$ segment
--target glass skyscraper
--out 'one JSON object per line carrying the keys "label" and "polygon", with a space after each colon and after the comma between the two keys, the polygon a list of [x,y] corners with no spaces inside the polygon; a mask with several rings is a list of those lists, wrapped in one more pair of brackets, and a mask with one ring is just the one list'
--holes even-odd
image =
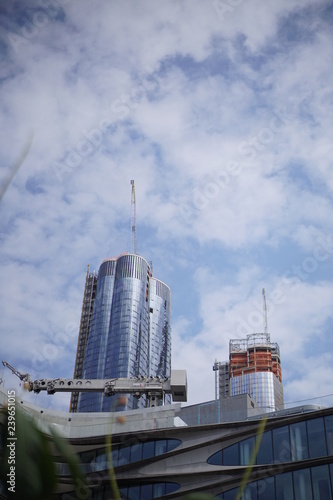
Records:
{"label": "glass skyscraper", "polygon": [[[77,372],[77,362],[73,377],[88,379],[102,379],[158,376],[171,377],[171,293],[168,286],[153,276],[148,262],[137,254],[124,254],[116,258],[105,259],[100,267],[96,281],[96,291],[94,301],[88,293],[89,303],[85,303],[86,291],[84,295],[83,307],[90,309],[89,335],[81,339],[82,316],[78,345],[84,353],[81,373]],[[71,411],[88,412],[111,411],[113,404],[113,397],[107,397],[99,393],[80,393],[72,397]],[[126,408],[133,409],[145,406],[145,395],[139,399],[129,395]],[[87,278],[86,285],[92,281]]]}

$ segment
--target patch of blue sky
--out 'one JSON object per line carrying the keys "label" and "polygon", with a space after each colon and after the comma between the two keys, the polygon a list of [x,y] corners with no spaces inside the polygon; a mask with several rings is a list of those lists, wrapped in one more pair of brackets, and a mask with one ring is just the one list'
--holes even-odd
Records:
{"label": "patch of blue sky", "polygon": [[[310,176],[306,168],[301,161],[291,161],[285,171],[286,177],[287,175],[286,181],[289,185],[291,183],[297,187],[299,191],[302,191],[314,193],[318,193],[321,195],[328,195],[329,193],[326,186],[322,180],[315,177],[315,174]],[[313,169],[310,170],[313,172]]]}
{"label": "patch of blue sky", "polygon": [[199,333],[202,327],[202,320],[199,315],[198,312],[200,308],[200,296],[193,283],[193,274],[195,270],[192,266],[192,268],[179,270],[179,268],[172,270],[164,279],[164,276],[156,273],[156,277],[166,283],[171,288],[172,312],[172,321],[174,321],[178,318],[186,317],[189,322],[190,326],[187,332],[180,332],[182,338],[191,337]]}
{"label": "patch of blue sky", "polygon": [[211,76],[222,75],[226,78],[232,79],[236,78],[235,69],[229,58],[228,58],[219,51],[214,53],[204,60],[200,61],[197,61],[189,55],[185,56],[178,54],[174,56],[170,56],[162,61],[160,73],[167,73],[175,67],[179,68],[187,78],[190,85],[195,85],[198,80],[204,80]]}
{"label": "patch of blue sky", "polygon": [[76,62],[70,69],[65,72],[64,73],[64,81],[69,84],[72,85],[76,85],[78,81],[82,76],[81,77],[80,66],[80,62]]}
{"label": "patch of blue sky", "polygon": [[[40,16],[39,24],[43,23],[47,23],[46,18],[49,22],[51,20],[55,20],[60,22],[64,22],[66,18],[65,12],[60,3],[56,2],[49,2],[46,0],[38,2],[33,5],[34,2],[27,3],[25,0],[21,0],[13,2],[13,8],[10,14],[12,18],[20,27],[25,26],[30,23],[35,24],[37,17],[35,16]],[[42,22],[42,13],[44,19]]]}
{"label": "patch of blue sky", "polygon": [[328,24],[333,24],[333,2],[329,2],[325,1],[323,3],[323,8],[320,14],[320,17]]}
{"label": "patch of blue sky", "polygon": [[280,21],[277,36],[281,49],[285,49],[286,45],[293,45],[301,43],[312,43],[315,39],[318,32],[318,27],[317,23],[312,21],[318,16],[318,5],[314,6],[313,5],[291,13]]}
{"label": "patch of blue sky", "polygon": [[305,353],[313,358],[324,355],[328,353],[332,353],[333,342],[333,338],[331,334],[333,327],[333,316],[328,318],[324,323],[323,319],[323,324],[318,326],[316,330],[313,331],[313,335],[306,341],[304,341],[303,348]]}
{"label": "patch of blue sky", "polygon": [[26,182],[25,186],[28,192],[29,192],[34,195],[42,194],[45,193],[45,189],[41,186],[37,178],[37,176],[32,176],[34,177],[29,177],[27,181]]}

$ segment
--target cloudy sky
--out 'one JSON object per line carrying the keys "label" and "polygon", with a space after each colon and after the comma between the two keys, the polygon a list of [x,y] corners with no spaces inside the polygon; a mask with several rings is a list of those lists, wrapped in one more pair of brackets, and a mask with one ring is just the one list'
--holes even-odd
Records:
{"label": "cloudy sky", "polygon": [[[91,2],[87,0],[2,0],[0,8],[0,79],[1,131],[0,136],[1,358],[35,378],[72,377],[86,269],[97,270],[103,259],[130,250],[130,179],[136,180],[138,253],[153,263],[154,275],[169,285],[172,292],[172,367],[188,370],[189,404],[214,399],[214,360],[227,360],[229,340],[264,331],[262,289],[266,290],[270,339],[280,344],[285,400],[290,403],[307,399],[309,403],[333,404],[333,379],[333,246],[332,195],[333,191],[332,146],[333,129],[332,44],[333,2],[309,0],[132,0]],[[68,395],[26,395],[35,403],[61,409],[68,408]],[[18,387],[19,380],[6,369],[0,373],[8,385]]]}

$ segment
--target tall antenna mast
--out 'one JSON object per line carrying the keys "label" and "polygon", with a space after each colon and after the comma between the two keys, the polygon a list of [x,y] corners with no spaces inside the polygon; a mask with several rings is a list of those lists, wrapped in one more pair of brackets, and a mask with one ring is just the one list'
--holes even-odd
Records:
{"label": "tall antenna mast", "polygon": [[137,254],[137,249],[136,228],[136,206],[135,187],[134,180],[130,181],[132,187],[131,194],[131,247],[131,253]]}
{"label": "tall antenna mast", "polygon": [[263,307],[264,325],[264,332],[267,336],[268,333],[268,329],[267,314],[267,308],[266,299],[265,290],[263,287],[262,291],[263,299]]}

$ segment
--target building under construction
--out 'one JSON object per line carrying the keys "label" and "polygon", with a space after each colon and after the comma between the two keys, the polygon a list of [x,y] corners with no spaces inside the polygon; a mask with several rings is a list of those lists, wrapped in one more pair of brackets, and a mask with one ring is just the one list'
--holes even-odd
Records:
{"label": "building under construction", "polygon": [[215,363],[214,367],[214,371],[218,372],[218,378],[219,390],[217,391],[220,399],[224,399],[230,396],[237,396],[243,394],[249,394],[258,405],[266,411],[273,411],[283,409],[284,405],[280,352],[278,344],[270,342],[270,335],[267,333],[254,333],[249,335],[244,339],[232,339],[229,343],[229,361],[221,363]]}
{"label": "building under construction", "polygon": [[[78,379],[82,379],[84,357],[89,335],[90,324],[92,315],[97,286],[97,274],[94,272],[89,272],[89,264],[87,268],[83,300],[78,340],[77,349],[74,372],[74,378]],[[70,411],[76,412],[78,403],[79,393],[77,392],[73,392],[71,398]]]}
{"label": "building under construction", "polygon": [[253,333],[245,339],[241,339],[230,340],[229,345],[229,374],[230,378],[252,373],[261,372],[271,372],[282,382],[280,355],[280,350],[278,344],[270,342],[270,335],[267,333]]}
{"label": "building under construction", "polygon": [[219,394],[219,398],[223,400],[231,396],[238,396],[242,394],[247,394],[253,398],[257,405],[266,411],[273,411],[283,409],[284,404],[280,352],[279,345],[271,342],[267,324],[267,309],[266,304],[265,289],[263,289],[263,306],[264,332],[250,334],[244,339],[233,339],[229,341],[229,361],[219,363],[216,359],[213,368],[215,372],[215,395]]}

